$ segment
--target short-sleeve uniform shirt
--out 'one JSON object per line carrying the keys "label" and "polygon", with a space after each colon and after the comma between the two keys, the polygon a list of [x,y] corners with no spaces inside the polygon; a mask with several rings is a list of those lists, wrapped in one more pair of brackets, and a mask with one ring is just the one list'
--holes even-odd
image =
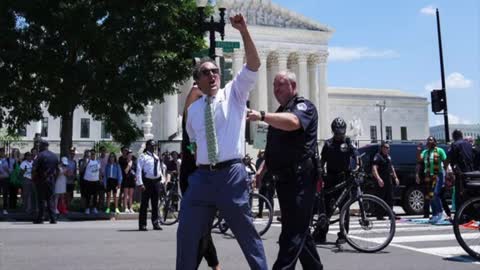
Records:
{"label": "short-sleeve uniform shirt", "polygon": [[302,97],[294,96],[284,107],[280,106],[276,112],[288,112],[294,114],[299,119],[301,128],[291,131],[281,130],[269,125],[267,136],[267,143],[265,153],[265,161],[268,169],[273,172],[282,170],[294,166],[300,162],[315,155],[315,149],[317,145],[318,116],[316,107],[308,100]]}

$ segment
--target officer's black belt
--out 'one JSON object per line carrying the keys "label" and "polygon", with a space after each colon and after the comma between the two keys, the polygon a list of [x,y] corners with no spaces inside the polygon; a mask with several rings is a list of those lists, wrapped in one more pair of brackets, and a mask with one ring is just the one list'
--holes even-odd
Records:
{"label": "officer's black belt", "polygon": [[240,163],[242,162],[241,159],[231,159],[233,160],[229,160],[214,164],[202,164],[198,165],[198,168],[201,169],[205,170],[214,171],[221,170],[229,167],[234,164]]}

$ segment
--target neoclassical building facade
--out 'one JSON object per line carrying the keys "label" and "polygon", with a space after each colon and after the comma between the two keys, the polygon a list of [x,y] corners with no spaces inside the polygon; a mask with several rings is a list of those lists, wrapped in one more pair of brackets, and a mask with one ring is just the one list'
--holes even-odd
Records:
{"label": "neoclassical building facade", "polygon": [[[288,69],[296,74],[299,94],[311,100],[317,107],[319,115],[319,139],[330,137],[330,121],[337,116],[342,116],[352,126],[351,131],[357,139],[367,141],[373,137],[372,126],[380,130],[378,112],[375,112],[375,102],[385,100],[390,107],[391,114],[385,112],[384,127],[390,126],[392,139],[401,139],[403,130],[408,130],[408,139],[424,138],[428,133],[428,104],[427,99],[398,91],[344,88],[345,89],[327,87],[328,43],[334,32],[332,28],[314,21],[277,5],[270,0],[231,0],[225,1],[227,17],[240,12],[246,17],[251,35],[256,45],[262,64],[258,73],[258,79],[255,89],[250,93],[249,106],[257,110],[276,111],[278,104],[273,94],[273,78],[277,72]],[[178,94],[166,96],[163,104],[148,104],[146,115],[134,116],[136,123],[144,128],[147,138],[154,138],[160,140],[169,140],[181,137],[181,117],[183,113],[186,96],[193,83],[191,78],[178,87]],[[227,23],[225,31],[225,44],[234,44],[233,48],[220,47],[216,49],[217,55],[222,56],[221,61],[225,69],[222,75],[226,78],[230,78],[239,71],[244,63],[244,54],[240,34]],[[99,140],[108,139],[109,135],[103,129],[103,124],[95,121],[79,107],[74,115],[74,140]],[[47,126],[47,139],[59,140],[59,120],[44,114],[51,124]],[[45,121],[27,126],[25,136],[32,139],[34,133],[46,128]],[[89,125],[89,137],[85,139],[87,121]],[[256,126],[252,125],[249,131],[254,134]]]}
{"label": "neoclassical building facade", "polygon": [[[262,64],[258,73],[258,80],[255,88],[250,95],[250,107],[260,110],[274,111],[278,108],[278,103],[273,95],[273,79],[277,72],[289,69],[296,74],[299,93],[313,102],[319,110],[319,138],[328,135],[328,99],[326,73],[327,75],[328,42],[335,30],[331,28],[308,19],[303,16],[276,5],[269,0],[249,0],[243,1],[236,0],[232,1],[224,1],[227,9],[226,16],[231,16],[238,13],[244,14],[249,26],[249,30],[257,48]],[[162,125],[157,126],[163,130],[157,130],[154,123],[153,132],[163,138],[167,137],[177,131],[177,122],[172,120],[177,118],[174,114],[176,108],[179,115],[182,115],[184,101],[193,81],[188,81],[179,88],[180,92],[177,96],[177,103],[174,97],[169,97],[165,103],[154,109],[154,115],[165,113],[160,121]],[[241,48],[237,48],[232,52],[224,52],[221,48],[217,48],[217,55],[223,55],[231,68],[225,70],[224,76],[231,77],[239,71],[244,63],[244,53],[240,34],[227,23],[225,31],[225,39],[229,42],[239,44]],[[255,126],[251,126],[251,133],[255,131]]]}

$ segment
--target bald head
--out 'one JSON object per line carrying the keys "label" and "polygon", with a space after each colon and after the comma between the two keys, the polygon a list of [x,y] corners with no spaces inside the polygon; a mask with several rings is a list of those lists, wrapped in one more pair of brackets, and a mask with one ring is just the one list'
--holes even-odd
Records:
{"label": "bald head", "polygon": [[276,74],[274,81],[274,94],[278,102],[283,106],[285,106],[291,98],[297,94],[297,89],[296,76],[293,72],[286,70],[288,71],[281,71]]}

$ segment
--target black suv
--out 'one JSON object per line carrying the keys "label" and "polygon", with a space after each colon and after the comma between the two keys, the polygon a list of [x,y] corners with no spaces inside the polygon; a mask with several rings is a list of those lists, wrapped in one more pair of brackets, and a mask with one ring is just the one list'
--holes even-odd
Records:
{"label": "black suv", "polygon": [[[394,188],[394,195],[395,205],[402,206],[404,210],[407,214],[414,215],[423,214],[424,197],[422,192],[423,188],[421,185],[417,185],[415,180],[416,166],[416,152],[417,144],[409,142],[405,143],[390,143],[390,154],[400,183],[398,187]],[[365,186],[365,192],[375,194],[376,182],[371,173],[372,167],[372,162],[375,155],[379,150],[380,145],[378,144],[369,144],[358,149],[361,154],[365,153],[362,157],[362,163],[364,168],[368,174],[368,177]],[[445,145],[438,145],[446,151],[448,147]]]}

